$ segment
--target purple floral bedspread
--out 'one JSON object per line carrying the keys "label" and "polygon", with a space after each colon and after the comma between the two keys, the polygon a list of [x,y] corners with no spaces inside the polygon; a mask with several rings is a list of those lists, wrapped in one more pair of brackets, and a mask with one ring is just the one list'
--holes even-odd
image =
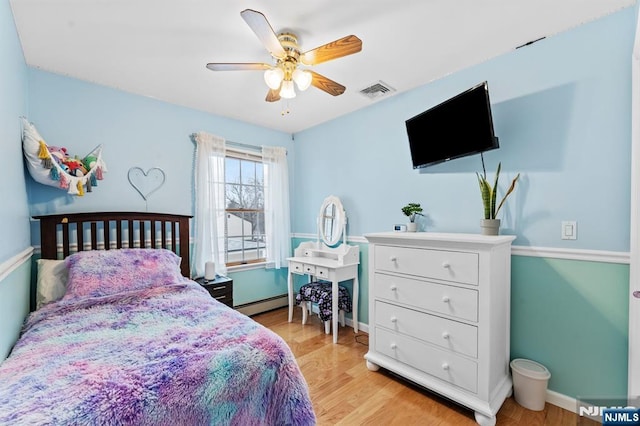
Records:
{"label": "purple floral bedspread", "polygon": [[25,324],[22,336],[7,359],[0,366],[0,424],[19,425],[309,425],[316,423],[306,383],[290,350],[281,338],[256,322],[212,299],[205,290],[192,281],[185,280],[175,284],[77,300],[63,300],[46,305],[30,315]]}

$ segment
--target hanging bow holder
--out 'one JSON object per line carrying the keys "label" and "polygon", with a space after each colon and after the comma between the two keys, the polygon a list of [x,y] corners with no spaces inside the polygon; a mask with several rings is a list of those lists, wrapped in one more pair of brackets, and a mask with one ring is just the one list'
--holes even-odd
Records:
{"label": "hanging bow holder", "polygon": [[64,147],[48,146],[38,132],[34,125],[21,116],[23,129],[23,150],[29,172],[36,182],[66,190],[68,194],[82,196],[87,192],[92,192],[92,187],[97,186],[97,181],[103,179],[103,173],[108,171],[106,165],[102,158],[102,145],[99,145],[81,159],[69,155]]}

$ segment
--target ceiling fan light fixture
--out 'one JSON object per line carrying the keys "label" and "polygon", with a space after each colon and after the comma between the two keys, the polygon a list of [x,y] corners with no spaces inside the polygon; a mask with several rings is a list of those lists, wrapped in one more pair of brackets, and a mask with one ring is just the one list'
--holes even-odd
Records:
{"label": "ceiling fan light fixture", "polygon": [[354,35],[349,35],[307,51],[301,51],[295,34],[288,32],[276,34],[264,14],[252,9],[244,9],[240,15],[262,43],[273,58],[274,62],[268,63],[261,62],[241,63],[207,63],[207,68],[213,71],[254,70],[264,71],[263,77],[269,89],[265,98],[265,102],[276,102],[282,98],[291,99],[296,97],[295,85],[301,92],[312,86],[333,96],[342,95],[345,91],[346,87],[322,75],[307,69],[297,69],[300,64],[308,67],[356,53],[362,51],[362,41]]}
{"label": "ceiling fan light fixture", "polygon": [[284,72],[281,68],[277,67],[278,68],[274,68],[266,70],[264,74],[264,80],[268,87],[276,91],[280,86],[284,77]]}
{"label": "ceiling fan light fixture", "polygon": [[301,69],[297,69],[292,73],[292,77],[300,91],[305,91],[310,85],[312,80],[312,76],[310,72]]}
{"label": "ceiling fan light fixture", "polygon": [[296,97],[296,94],[294,88],[293,81],[291,80],[286,80],[281,83],[283,84],[282,85],[280,91],[280,96],[283,98],[287,99],[291,99]]}

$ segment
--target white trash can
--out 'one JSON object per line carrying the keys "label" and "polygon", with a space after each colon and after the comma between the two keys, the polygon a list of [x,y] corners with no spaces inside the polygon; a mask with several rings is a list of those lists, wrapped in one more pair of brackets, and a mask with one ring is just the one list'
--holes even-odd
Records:
{"label": "white trash can", "polygon": [[546,397],[546,393],[548,381],[551,375],[547,368],[536,362],[525,359],[513,359],[510,364],[512,371],[514,394],[516,402],[525,408],[536,411],[540,411],[544,409]]}

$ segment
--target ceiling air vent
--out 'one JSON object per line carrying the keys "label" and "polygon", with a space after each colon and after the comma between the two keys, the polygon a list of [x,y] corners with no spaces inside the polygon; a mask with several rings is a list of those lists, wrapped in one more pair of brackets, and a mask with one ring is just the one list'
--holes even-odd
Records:
{"label": "ceiling air vent", "polygon": [[359,91],[361,94],[373,100],[387,95],[392,93],[396,91],[396,90],[382,81],[379,81]]}

